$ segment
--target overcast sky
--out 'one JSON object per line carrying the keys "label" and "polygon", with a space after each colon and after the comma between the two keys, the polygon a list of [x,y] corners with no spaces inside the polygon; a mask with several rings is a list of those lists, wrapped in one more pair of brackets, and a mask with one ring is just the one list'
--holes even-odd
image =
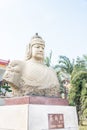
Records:
{"label": "overcast sky", "polygon": [[44,39],[46,43],[46,47],[45,54],[48,55],[52,49],[53,55],[53,60],[52,58],[53,65],[57,60],[59,55],[64,55],[70,58],[70,59],[74,59],[78,56],[82,57],[83,53],[87,55],[87,0],[0,0],[0,59],[9,60],[7,59],[13,60],[15,59],[20,60],[24,59],[26,46],[29,42],[32,36],[37,32],[38,32],[40,36]]}

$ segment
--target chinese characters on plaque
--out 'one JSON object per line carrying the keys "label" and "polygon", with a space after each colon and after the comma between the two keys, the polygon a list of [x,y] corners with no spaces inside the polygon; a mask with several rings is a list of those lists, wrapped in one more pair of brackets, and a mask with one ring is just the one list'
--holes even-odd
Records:
{"label": "chinese characters on plaque", "polygon": [[48,114],[48,121],[49,129],[53,129],[64,128],[64,118],[63,114]]}

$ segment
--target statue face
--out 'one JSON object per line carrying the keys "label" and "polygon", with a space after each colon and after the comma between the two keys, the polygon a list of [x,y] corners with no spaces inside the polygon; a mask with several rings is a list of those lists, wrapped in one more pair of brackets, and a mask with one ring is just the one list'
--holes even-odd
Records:
{"label": "statue face", "polygon": [[36,59],[37,60],[43,60],[44,58],[44,47],[46,47],[42,44],[34,44],[32,47],[32,58]]}

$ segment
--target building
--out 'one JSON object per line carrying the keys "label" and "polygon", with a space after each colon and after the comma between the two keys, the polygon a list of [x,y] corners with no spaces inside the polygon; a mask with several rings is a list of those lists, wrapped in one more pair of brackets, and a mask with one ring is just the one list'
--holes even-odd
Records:
{"label": "building", "polygon": [[9,62],[9,60],[7,61],[8,60],[4,60],[0,59],[0,82],[2,79],[2,77],[4,73]]}

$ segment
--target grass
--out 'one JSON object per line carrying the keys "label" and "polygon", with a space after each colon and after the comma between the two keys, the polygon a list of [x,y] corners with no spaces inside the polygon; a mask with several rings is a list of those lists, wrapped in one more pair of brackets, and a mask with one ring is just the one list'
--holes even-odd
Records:
{"label": "grass", "polygon": [[87,126],[79,126],[79,130],[87,130]]}

